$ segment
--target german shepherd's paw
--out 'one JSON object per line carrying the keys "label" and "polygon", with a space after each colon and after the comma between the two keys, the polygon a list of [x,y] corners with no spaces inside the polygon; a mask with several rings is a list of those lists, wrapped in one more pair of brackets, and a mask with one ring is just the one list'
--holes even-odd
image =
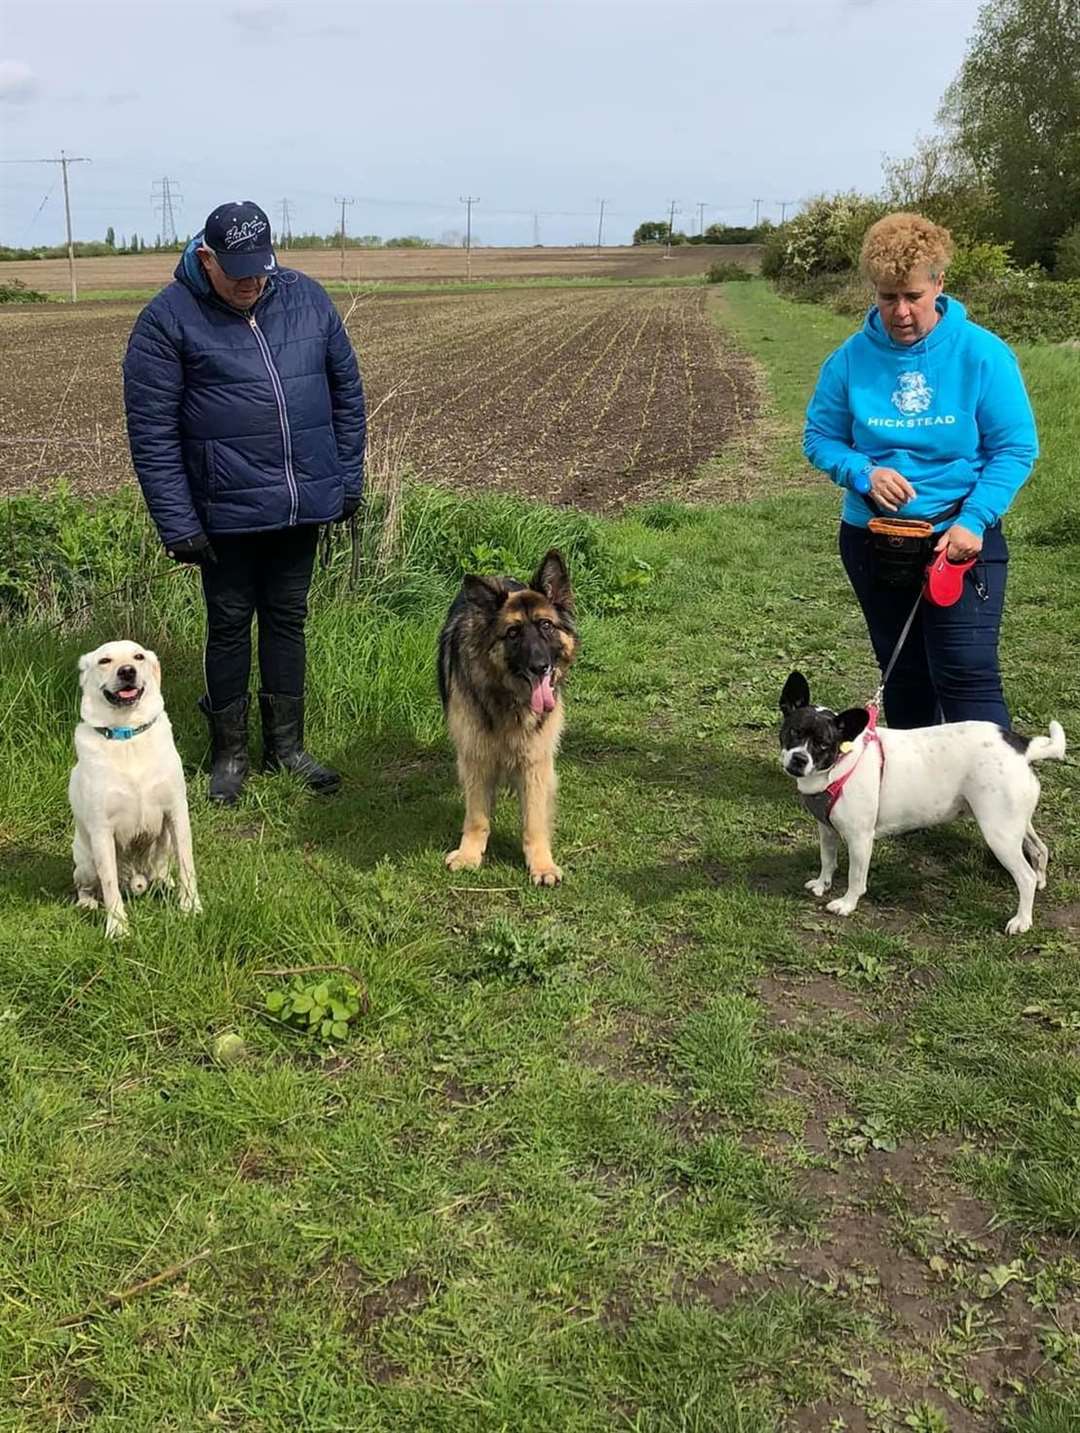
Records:
{"label": "german shepherd's paw", "polygon": [[459,848],[447,854],[443,862],[449,870],[453,872],[465,870],[478,870],[482,865],[482,854],[475,855],[465,852]]}
{"label": "german shepherd's paw", "polygon": [[530,867],[530,874],[533,884],[539,886],[555,886],[561,882],[563,874],[562,869],[553,862],[547,864]]}

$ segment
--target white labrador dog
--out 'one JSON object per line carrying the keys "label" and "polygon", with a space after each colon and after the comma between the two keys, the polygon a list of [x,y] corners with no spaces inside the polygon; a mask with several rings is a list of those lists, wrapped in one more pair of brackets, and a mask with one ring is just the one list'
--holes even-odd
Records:
{"label": "white labrador dog", "polygon": [[74,879],[79,905],[94,908],[103,903],[107,914],[106,933],[111,939],[127,934],[127,918],[121,896],[121,884],[138,896],[155,880],[171,888],[170,856],[175,857],[179,878],[181,910],[195,914],[201,911],[194,868],[184,775],[160,692],[160,662],[152,651],[130,641],[107,643],[79,658],[80,721],[75,730],[76,763],[69,782],[69,799],[75,820]]}

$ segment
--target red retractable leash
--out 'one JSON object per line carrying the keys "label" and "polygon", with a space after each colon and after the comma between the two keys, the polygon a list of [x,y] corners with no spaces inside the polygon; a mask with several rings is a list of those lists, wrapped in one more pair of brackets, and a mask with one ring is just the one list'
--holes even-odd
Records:
{"label": "red retractable leash", "polygon": [[942,550],[928,567],[924,590],[927,599],[933,606],[948,607],[955,604],[961,596],[966,573],[974,566],[978,556],[962,561],[953,561],[947,557],[946,551]]}
{"label": "red retractable leash", "polygon": [[965,576],[978,559],[977,557],[958,562],[949,560],[943,549],[928,566],[924,580],[883,674],[879,685],[870,705],[876,708],[882,704],[885,686],[911,629],[923,598],[938,607],[947,607],[955,604],[962,594]]}

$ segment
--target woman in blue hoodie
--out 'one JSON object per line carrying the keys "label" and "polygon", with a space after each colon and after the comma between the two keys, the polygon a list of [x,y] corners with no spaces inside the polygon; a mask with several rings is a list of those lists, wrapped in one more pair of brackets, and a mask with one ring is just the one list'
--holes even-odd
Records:
{"label": "woman in blue hoodie", "polygon": [[824,362],[807,414],[803,449],[809,461],[845,490],[840,535],[840,555],[864,614],[879,666],[888,664],[911,608],[914,591],[882,584],[868,524],[875,515],[922,519],[933,524],[933,548],[955,560],[978,559],[965,578],[961,599],[947,608],[923,602],[884,692],[887,723],[900,729],[973,718],[1010,726],[998,662],[998,641],[1005,593],[1008,553],[1000,522],[1037,458],[1037,440],[1032,412],[1015,356],[1001,339],[967,319],[963,305],[943,292],[945,270],[953,252],[950,232],[917,215],[896,212],[873,224],[864,240],[859,267],[874,289],[876,302],[862,327]]}

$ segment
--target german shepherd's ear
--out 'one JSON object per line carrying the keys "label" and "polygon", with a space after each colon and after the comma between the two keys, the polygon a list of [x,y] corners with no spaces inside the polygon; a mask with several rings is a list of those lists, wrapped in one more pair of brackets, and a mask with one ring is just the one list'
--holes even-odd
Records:
{"label": "german shepherd's ear", "polygon": [[554,606],[570,614],[574,612],[574,602],[569,576],[564,559],[558,549],[551,549],[545,556],[533,577],[530,584],[533,590],[543,593]]}
{"label": "german shepherd's ear", "polygon": [[847,709],[839,713],[835,719],[844,741],[853,742],[867,727],[869,720],[869,711],[864,707],[856,707]]}
{"label": "german shepherd's ear", "polygon": [[807,680],[800,671],[793,671],[789,676],[782,691],[779,702],[779,707],[784,716],[789,716],[793,711],[810,705],[810,690]]}
{"label": "german shepherd's ear", "polygon": [[491,618],[497,613],[505,601],[508,594],[497,578],[493,578],[470,574],[463,579],[463,590],[467,601]]}

